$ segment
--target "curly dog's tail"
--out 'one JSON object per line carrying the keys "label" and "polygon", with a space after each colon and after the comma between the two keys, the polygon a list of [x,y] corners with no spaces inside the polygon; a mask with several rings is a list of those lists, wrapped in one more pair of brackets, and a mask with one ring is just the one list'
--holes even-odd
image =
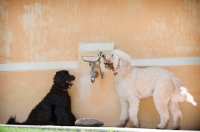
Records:
{"label": "curly dog's tail", "polygon": [[16,120],[16,116],[11,116],[8,120],[6,124],[20,125],[25,125],[25,122],[21,123],[17,122]]}
{"label": "curly dog's tail", "polygon": [[185,87],[181,86],[179,92],[179,93],[174,94],[171,98],[172,101],[175,102],[181,102],[185,101],[190,103],[194,105],[195,106],[198,104],[195,102],[193,97],[188,91]]}

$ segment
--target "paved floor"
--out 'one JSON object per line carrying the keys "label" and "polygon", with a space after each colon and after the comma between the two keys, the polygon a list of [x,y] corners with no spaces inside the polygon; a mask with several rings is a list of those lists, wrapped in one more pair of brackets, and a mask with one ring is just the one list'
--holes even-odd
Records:
{"label": "paved floor", "polygon": [[[121,132],[119,131],[124,132],[148,132],[146,131],[151,132],[155,132],[153,131],[160,132],[171,132],[176,131],[178,130],[168,130],[152,129],[136,128],[125,128],[109,127],[85,127],[69,126],[40,126],[24,125],[10,125],[0,124],[0,126],[5,126],[20,127],[24,127],[37,128],[52,129],[66,129],[71,130],[69,129],[74,130],[72,129],[77,130],[94,130],[104,132],[102,131],[107,131],[112,130],[114,132]],[[180,132],[195,132],[197,131],[187,130],[179,130],[177,131]]]}

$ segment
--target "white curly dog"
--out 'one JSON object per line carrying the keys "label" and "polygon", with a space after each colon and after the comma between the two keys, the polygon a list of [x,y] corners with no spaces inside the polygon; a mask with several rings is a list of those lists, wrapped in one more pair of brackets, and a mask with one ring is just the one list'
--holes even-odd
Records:
{"label": "white curly dog", "polygon": [[164,129],[167,127],[169,120],[169,115],[168,108],[173,116],[173,129],[181,129],[181,124],[182,114],[179,109],[178,102],[182,102],[184,101],[189,102],[195,105],[197,104],[194,100],[192,96],[188,91],[180,80],[172,73],[162,68],[155,67],[143,68],[138,68],[131,65],[131,57],[127,54],[119,49],[115,49],[108,55],[103,55],[105,67],[114,71],[115,78],[116,84],[116,89],[118,93],[120,101],[121,107],[120,123],[116,126],[121,127],[126,126],[130,116],[132,122],[136,127],[140,127],[140,124],[137,115],[139,108],[139,103],[141,98],[145,98],[151,96],[152,96],[157,110],[160,116],[160,122],[157,126],[158,129]]}

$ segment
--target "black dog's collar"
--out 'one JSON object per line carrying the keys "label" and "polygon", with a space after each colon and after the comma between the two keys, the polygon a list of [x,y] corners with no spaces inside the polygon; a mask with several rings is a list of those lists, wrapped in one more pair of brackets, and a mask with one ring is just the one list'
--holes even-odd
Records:
{"label": "black dog's collar", "polygon": [[59,89],[63,91],[67,92],[67,88],[65,89],[64,89],[57,87]]}
{"label": "black dog's collar", "polygon": [[67,89],[61,89],[60,87],[61,90],[67,92]]}
{"label": "black dog's collar", "polygon": [[60,88],[60,87],[55,84],[54,83],[54,87],[60,90],[67,92],[67,88],[65,89]]}

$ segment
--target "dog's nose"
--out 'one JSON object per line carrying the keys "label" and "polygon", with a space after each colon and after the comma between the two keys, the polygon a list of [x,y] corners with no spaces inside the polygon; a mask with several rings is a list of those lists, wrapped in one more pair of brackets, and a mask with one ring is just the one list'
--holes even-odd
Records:
{"label": "dog's nose", "polygon": [[104,54],[102,54],[102,56],[104,59],[106,55]]}

